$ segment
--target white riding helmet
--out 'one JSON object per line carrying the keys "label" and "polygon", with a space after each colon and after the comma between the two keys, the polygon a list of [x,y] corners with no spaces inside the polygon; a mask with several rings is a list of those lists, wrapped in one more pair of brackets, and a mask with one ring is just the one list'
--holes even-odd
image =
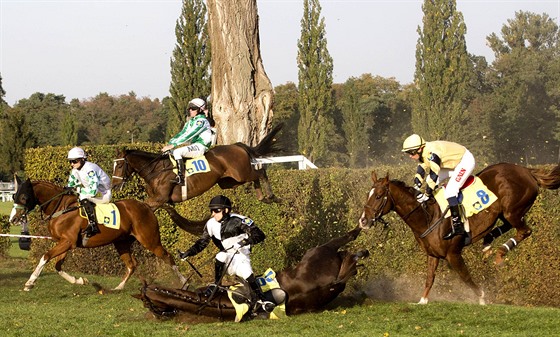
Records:
{"label": "white riding helmet", "polygon": [[68,159],[71,160],[75,159],[79,159],[83,158],[83,159],[87,158],[87,156],[85,152],[82,148],[78,147],[73,147],[68,153]]}
{"label": "white riding helmet", "polygon": [[203,99],[199,98],[195,98],[188,102],[188,108],[193,108],[202,109],[205,107],[206,103]]}
{"label": "white riding helmet", "polygon": [[412,134],[412,135],[406,138],[403,143],[402,152],[408,152],[412,151],[417,150],[423,146],[424,146],[426,142],[425,141],[422,137],[417,134]]}

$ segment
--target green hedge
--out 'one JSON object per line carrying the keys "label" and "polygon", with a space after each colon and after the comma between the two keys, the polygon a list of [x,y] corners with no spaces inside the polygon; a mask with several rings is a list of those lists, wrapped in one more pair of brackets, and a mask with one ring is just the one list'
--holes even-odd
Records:
{"label": "green hedge", "polygon": [[[214,195],[220,193],[230,197],[234,203],[234,211],[251,217],[267,235],[265,242],[254,247],[252,257],[254,270],[263,271],[268,267],[278,270],[298,262],[307,249],[321,244],[355,227],[360,216],[371,185],[371,170],[324,169],[300,171],[279,169],[272,165],[268,171],[273,190],[280,199],[281,203],[265,204],[257,201],[252,186],[247,184],[232,190],[221,190],[216,186],[206,193],[176,206],[180,214],[189,219],[200,220],[209,216],[207,204]],[[475,281],[482,285],[490,301],[523,305],[560,306],[560,296],[556,282],[560,277],[560,249],[557,244],[560,240],[559,212],[560,204],[556,191],[543,191],[526,219],[533,229],[533,235],[509,254],[504,267],[496,269],[491,261],[482,261],[481,242],[465,249],[464,256]],[[371,297],[390,300],[394,298],[417,301],[422,293],[426,272],[426,257],[414,239],[411,231],[394,212],[385,217],[390,224],[387,229],[375,228],[365,232],[349,245],[350,250],[369,249],[371,254],[350,284],[355,288],[365,290]],[[45,179],[65,184],[69,169],[65,156],[69,148],[42,148],[29,150],[26,154],[27,174],[33,179]],[[77,250],[70,254],[64,266],[66,270],[102,274],[124,274],[124,268],[112,246],[103,248]],[[472,293],[445,264],[441,262],[431,298],[438,299],[476,300]],[[197,238],[177,228],[162,210],[157,210],[162,240],[169,252],[175,255],[176,249],[187,249]],[[141,265],[139,272],[158,278],[169,270],[136,243],[136,256]],[[115,146],[98,146],[94,148],[85,148],[91,159],[111,174],[115,150]],[[213,259],[216,249],[213,245],[191,260],[206,277],[201,282],[211,281],[213,274]],[[374,168],[379,176],[389,173],[391,178],[411,181],[414,168],[413,164],[403,167],[380,167]],[[143,182],[135,179],[127,183],[125,191],[114,193],[115,199],[128,198],[144,199]],[[30,255],[36,262],[52,242],[35,240]],[[46,225],[34,220],[31,228],[32,234],[46,234]],[[156,152],[160,148],[160,144],[135,144],[135,148]],[[496,248],[511,236],[509,232],[494,244]],[[178,263],[186,274],[193,273],[185,263]]]}

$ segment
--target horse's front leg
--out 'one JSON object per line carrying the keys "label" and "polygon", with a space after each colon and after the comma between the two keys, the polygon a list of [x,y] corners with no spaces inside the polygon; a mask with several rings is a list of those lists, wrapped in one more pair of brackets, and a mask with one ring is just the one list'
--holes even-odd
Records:
{"label": "horse's front leg", "polygon": [[257,180],[253,181],[253,186],[256,194],[257,200],[262,201],[264,200],[264,196],[262,191],[260,182],[257,178]]}
{"label": "horse's front leg", "polygon": [[436,271],[439,264],[440,259],[432,256],[427,255],[427,274],[425,283],[425,287],[421,298],[418,304],[428,304],[428,297],[434,282],[435,278]]}
{"label": "horse's front leg", "polygon": [[[264,168],[258,171],[259,179],[254,181],[254,185],[257,196],[257,199],[266,203],[270,203],[278,201],[272,190],[267,174]],[[262,190],[261,187],[261,179],[262,181]],[[262,193],[264,189],[264,194]]]}
{"label": "horse's front leg", "polygon": [[57,256],[66,252],[71,248],[71,244],[68,242],[59,242],[58,244],[42,256],[36,268],[26,283],[23,290],[27,291],[31,290],[34,286],[37,279],[38,278],[47,262],[51,260],[52,258]]}
{"label": "horse's front leg", "polygon": [[67,255],[67,252],[63,252],[60,256],[57,257],[57,261],[55,265],[55,269],[61,277],[62,277],[70,283],[75,284],[84,285],[89,283],[89,281],[85,278],[79,277],[81,278],[77,278],[71,275],[70,275],[62,270],[62,266]]}

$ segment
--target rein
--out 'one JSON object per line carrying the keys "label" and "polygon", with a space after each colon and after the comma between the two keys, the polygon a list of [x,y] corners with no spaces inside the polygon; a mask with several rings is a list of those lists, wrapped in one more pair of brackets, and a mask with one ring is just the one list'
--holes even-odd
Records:
{"label": "rein", "polygon": [[[118,161],[124,161],[123,176],[112,175],[112,177],[123,181],[123,184],[128,181],[129,177],[126,173],[127,172],[127,168],[130,164],[127,159],[126,155],[122,158],[113,159],[115,167]],[[148,168],[154,163],[165,155],[164,153],[158,157],[152,159],[142,166],[137,170],[134,171],[139,174],[147,168]],[[153,176],[165,171],[171,170],[174,168],[165,168],[157,173],[152,169],[145,178],[145,180],[149,180]]]}

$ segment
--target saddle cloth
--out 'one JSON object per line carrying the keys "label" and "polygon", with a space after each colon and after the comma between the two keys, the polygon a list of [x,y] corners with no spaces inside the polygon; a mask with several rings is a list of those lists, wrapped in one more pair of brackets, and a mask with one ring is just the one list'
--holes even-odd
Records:
{"label": "saddle cloth", "polygon": [[[184,171],[185,180],[189,176],[200,173],[210,172],[210,166],[205,156],[200,156],[195,158],[189,159],[185,159],[185,173]],[[181,187],[182,200],[184,201],[187,200],[187,186],[186,181]],[[174,157],[170,153],[169,157],[174,167],[173,171],[176,175],[178,172],[177,163]]]}
{"label": "saddle cloth", "polygon": [[[490,190],[486,186],[479,177],[473,177],[472,181],[470,177],[460,191],[458,199],[462,206],[463,206],[465,219],[487,208],[498,199],[496,195]],[[448,202],[445,198],[444,193],[444,185],[441,188],[437,190],[434,196],[440,207],[443,213],[448,206]],[[450,212],[448,211],[445,215],[445,217],[450,217]]]}
{"label": "saddle cloth", "polygon": [[[258,283],[261,287],[263,293],[276,288],[281,288],[276,278],[276,273],[270,268],[268,268],[263,275],[256,277]],[[228,291],[228,296],[234,307],[236,311],[236,315],[235,322],[240,322],[243,317],[249,310],[249,305],[246,303],[240,303],[236,302],[233,296],[233,290],[234,290],[240,287],[240,284],[229,287],[231,291]],[[278,319],[281,317],[286,317],[285,310],[285,303],[276,306],[269,316],[269,319]]]}
{"label": "saddle cloth", "polygon": [[[96,204],[95,209],[96,217],[98,223],[106,227],[114,229],[120,229],[120,213],[117,207],[113,202],[108,204]],[[80,217],[88,219],[84,212],[83,208],[80,208]]]}

